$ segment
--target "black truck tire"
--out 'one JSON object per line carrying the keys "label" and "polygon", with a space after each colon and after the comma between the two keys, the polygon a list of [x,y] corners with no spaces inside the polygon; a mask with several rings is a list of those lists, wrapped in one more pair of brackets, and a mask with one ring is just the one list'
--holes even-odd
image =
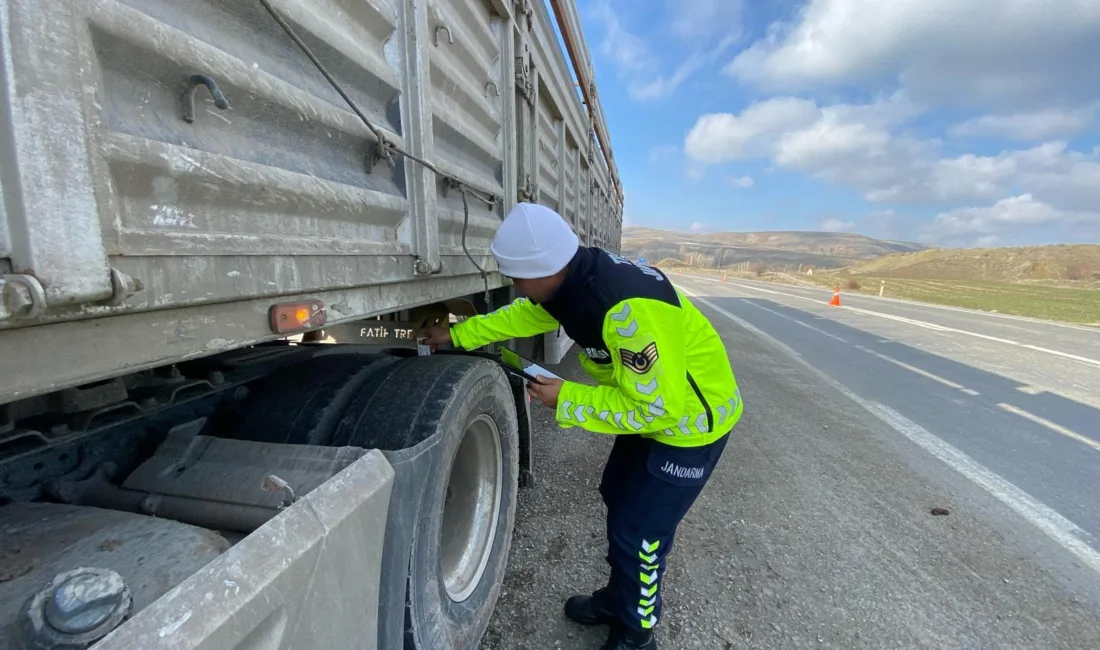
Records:
{"label": "black truck tire", "polygon": [[461,650],[477,648],[487,628],[500,593],[514,526],[519,474],[519,430],[515,399],[507,376],[495,363],[477,358],[443,355],[407,359],[380,369],[364,382],[334,433],[331,444],[382,449],[396,472],[385,541],[379,620],[379,647],[403,647],[409,650]]}
{"label": "black truck tire", "polygon": [[260,442],[329,446],[334,431],[349,405],[374,376],[399,360],[391,356],[380,354],[364,354],[350,347],[333,347],[331,352],[322,348],[312,357],[273,373],[253,385],[247,398],[219,415],[214,423],[215,431],[236,439]]}

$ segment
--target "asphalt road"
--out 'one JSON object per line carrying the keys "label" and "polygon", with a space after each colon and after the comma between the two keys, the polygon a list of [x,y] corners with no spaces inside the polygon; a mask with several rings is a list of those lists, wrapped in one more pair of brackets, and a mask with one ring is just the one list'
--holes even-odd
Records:
{"label": "asphalt road", "polygon": [[[1100,399],[1100,331],[968,311],[940,309],[912,303],[842,295],[842,309],[827,306],[832,292],[740,281],[728,283],[677,278],[685,288],[700,295],[787,346],[802,359],[864,400],[889,408],[911,424],[902,425],[912,432],[915,425],[951,446],[1073,522],[1084,532],[1077,533],[1096,548],[1100,531]],[[1093,560],[1100,571],[1099,552]]]}
{"label": "asphalt road", "polygon": [[[826,306],[830,293],[758,283],[727,283],[674,276],[719,329],[742,387],[747,410],[711,481],[681,527],[665,581],[666,613],[657,633],[662,648],[1100,648],[1100,442],[1100,333],[1022,320],[844,296],[842,309]],[[606,577],[603,509],[596,488],[611,442],[607,437],[554,427],[549,411],[535,406],[537,485],[522,492],[508,577],[483,649],[598,648],[605,631],[582,629],[565,620],[560,607],[569,594],[598,588]],[[572,359],[554,369],[567,378],[584,379]]]}

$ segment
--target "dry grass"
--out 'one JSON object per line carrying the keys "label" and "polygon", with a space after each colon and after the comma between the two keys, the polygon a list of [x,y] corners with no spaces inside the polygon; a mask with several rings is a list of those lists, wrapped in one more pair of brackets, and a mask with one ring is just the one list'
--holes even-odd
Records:
{"label": "dry grass", "polygon": [[910,253],[890,255],[845,268],[848,274],[861,276],[909,278],[913,279],[1018,282],[1100,281],[1100,245],[1060,245],[993,249],[934,249]]}
{"label": "dry grass", "polygon": [[[731,273],[728,278],[758,279],[789,285],[811,285],[831,289],[838,286],[847,292],[878,296],[881,287],[887,297],[1029,317],[1088,325],[1100,327],[1100,290],[1091,283],[1071,283],[1051,284],[1032,282],[1012,282],[952,280],[934,280],[873,276],[852,276],[837,272],[829,273],[819,272],[812,276],[768,273],[758,278],[755,273]],[[712,269],[697,269],[679,265],[665,269],[673,273],[682,272],[720,278],[723,274]]]}
{"label": "dry grass", "polygon": [[[934,249],[886,256],[839,269],[829,270],[818,269],[813,276],[778,272],[761,273],[759,279],[788,284],[815,285],[828,288],[845,287],[847,291],[877,296],[884,286],[884,296],[930,303],[1053,320],[1100,326],[1100,245],[1061,245],[1033,247],[990,249]],[[714,275],[715,269],[683,264],[680,260],[666,260],[658,264],[681,271]],[[750,264],[747,273],[729,273],[730,277],[757,278]]]}
{"label": "dry grass", "polygon": [[1100,326],[1100,290],[1087,283],[1071,283],[1051,284],[1031,282],[1012,282],[977,280],[937,280],[875,276],[846,276],[840,273],[821,273],[805,278],[824,287],[848,286],[850,291],[877,296],[882,288],[883,296],[1014,315]]}
{"label": "dry grass", "polygon": [[1049,246],[991,249],[937,249],[887,256],[843,269],[804,276],[806,280],[826,287],[846,286],[853,291],[877,296],[882,288],[884,296],[1008,314],[1100,326],[1100,246],[1090,245]]}

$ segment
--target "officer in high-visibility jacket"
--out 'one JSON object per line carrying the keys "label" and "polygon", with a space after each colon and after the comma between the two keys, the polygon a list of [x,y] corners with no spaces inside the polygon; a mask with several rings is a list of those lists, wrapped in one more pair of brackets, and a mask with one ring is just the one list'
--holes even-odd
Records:
{"label": "officer in high-visibility jacket", "polygon": [[607,585],[592,594],[573,596],[564,604],[567,617],[586,625],[608,624],[611,629],[603,650],[656,649],[653,629],[662,615],[662,576],[678,525],[708,480],[744,407],[723,342],[709,321],[659,270],[634,264],[602,249],[581,247],[576,235],[558,213],[540,205],[519,203],[502,222],[491,248],[501,273],[510,278],[523,297],[491,313],[474,317],[450,327],[437,325],[422,332],[434,346],[449,343],[468,350],[511,338],[533,336],[562,328],[581,348],[580,363],[598,386],[539,377],[540,383],[527,385],[530,395],[555,410],[557,424],[616,436],[599,488],[607,509],[608,562],[611,571]]}

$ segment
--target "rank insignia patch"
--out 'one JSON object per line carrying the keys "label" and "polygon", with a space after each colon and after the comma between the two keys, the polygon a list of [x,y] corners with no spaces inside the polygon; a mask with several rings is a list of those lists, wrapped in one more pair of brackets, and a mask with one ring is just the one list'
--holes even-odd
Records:
{"label": "rank insignia patch", "polygon": [[650,370],[653,364],[659,357],[656,343],[654,342],[645,347],[642,351],[638,352],[622,349],[620,352],[623,365],[633,371],[639,374],[644,374]]}

